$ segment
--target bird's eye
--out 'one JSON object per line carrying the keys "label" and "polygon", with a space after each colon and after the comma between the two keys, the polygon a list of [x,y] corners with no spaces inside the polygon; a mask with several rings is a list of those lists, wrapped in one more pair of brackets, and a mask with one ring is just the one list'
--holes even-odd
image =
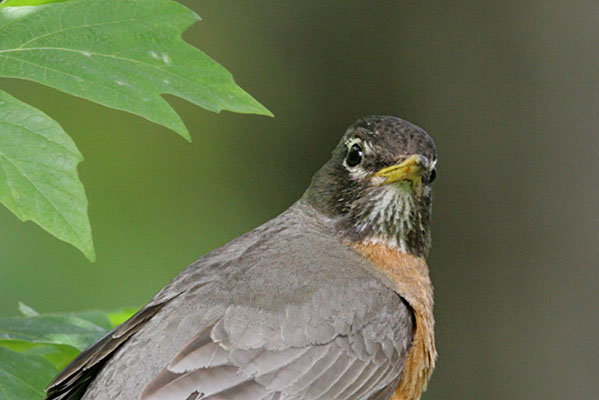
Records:
{"label": "bird's eye", "polygon": [[433,168],[430,173],[429,177],[428,178],[428,182],[429,184],[433,182],[435,180],[436,176],[436,168]]}
{"label": "bird's eye", "polygon": [[348,166],[353,167],[357,165],[362,161],[363,155],[363,151],[361,147],[357,144],[353,144],[351,148],[349,150],[347,155],[346,162]]}

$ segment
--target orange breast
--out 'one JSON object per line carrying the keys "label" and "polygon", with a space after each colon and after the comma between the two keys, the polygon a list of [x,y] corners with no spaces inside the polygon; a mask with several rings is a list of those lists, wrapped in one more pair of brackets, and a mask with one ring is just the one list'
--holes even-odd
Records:
{"label": "orange breast", "polygon": [[350,247],[363,256],[371,260],[378,270],[391,279],[395,290],[410,306],[414,313],[416,325],[414,336],[403,371],[400,382],[393,395],[391,400],[418,400],[425,389],[435,364],[436,354],[434,335],[433,300],[433,291],[426,262],[423,258],[404,253],[393,247],[387,246],[381,243],[351,243]]}

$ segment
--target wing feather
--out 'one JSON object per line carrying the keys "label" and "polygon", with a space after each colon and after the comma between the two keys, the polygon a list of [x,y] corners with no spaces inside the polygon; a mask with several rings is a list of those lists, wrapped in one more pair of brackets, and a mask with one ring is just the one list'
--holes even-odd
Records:
{"label": "wing feather", "polygon": [[[270,399],[280,398],[289,399],[364,399],[383,393],[385,388],[396,382],[400,376],[412,336],[412,317],[411,312],[403,323],[395,324],[395,329],[403,330],[400,335],[392,329],[382,338],[373,338],[367,325],[346,335],[339,335],[329,342],[274,350],[261,346],[253,349],[239,348],[231,339],[220,321],[191,340],[174,358],[143,390],[140,400],[174,400],[185,399],[197,392],[197,399],[213,400]],[[261,342],[242,335],[244,346],[247,340],[257,343]],[[404,337],[403,344],[394,343],[398,337]]]}

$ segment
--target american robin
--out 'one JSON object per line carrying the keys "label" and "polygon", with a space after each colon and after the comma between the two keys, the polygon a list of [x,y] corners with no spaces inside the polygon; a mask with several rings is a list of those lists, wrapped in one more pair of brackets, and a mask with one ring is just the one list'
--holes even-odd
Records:
{"label": "american robin", "polygon": [[419,400],[434,366],[435,356],[432,288],[425,259],[430,246],[431,183],[435,178],[436,150],[432,138],[422,129],[402,119],[388,116],[369,116],[359,120],[346,131],[331,158],[315,175],[309,188],[297,202],[276,218],[200,258],[180,274],[135,315],[83,352],[49,384],[46,399],[127,400],[369,399]]}

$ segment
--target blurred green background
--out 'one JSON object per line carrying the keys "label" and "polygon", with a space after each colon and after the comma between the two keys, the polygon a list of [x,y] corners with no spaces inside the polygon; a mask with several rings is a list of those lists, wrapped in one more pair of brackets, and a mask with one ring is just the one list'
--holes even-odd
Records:
{"label": "blurred green background", "polygon": [[183,36],[229,69],[237,82],[276,114],[276,119],[228,113],[213,114],[169,96],[195,138],[191,145],[173,133],[139,118],[102,107],[32,83],[1,79],[2,88],[53,116],[72,135],[86,159],[78,168],[88,194],[98,262],[91,264],[75,249],[53,238],[32,223],[21,223],[4,208],[0,209],[0,315],[15,315],[18,300],[44,312],[142,305],[183,268],[203,254],[279,214],[302,194],[314,172],[323,164],[346,127],[365,114],[393,114],[423,126],[436,140],[440,157],[434,207],[434,245],[429,261],[435,286],[439,362],[425,399],[596,399],[598,352],[592,349],[598,338],[599,220],[595,208],[599,203],[599,55],[597,49],[599,6],[594,1],[452,2],[330,1],[308,2],[210,0],[201,2],[183,1],[204,18]]}

